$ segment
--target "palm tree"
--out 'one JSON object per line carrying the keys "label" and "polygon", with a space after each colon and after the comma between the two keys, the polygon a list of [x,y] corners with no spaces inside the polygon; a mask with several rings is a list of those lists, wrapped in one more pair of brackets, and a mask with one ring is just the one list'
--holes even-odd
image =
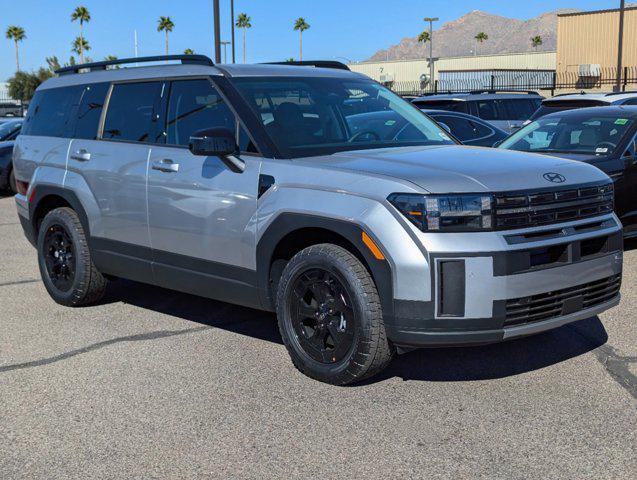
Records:
{"label": "palm tree", "polygon": [[424,44],[430,41],[430,36],[429,31],[425,30],[419,35],[417,39],[418,41],[419,42]]}
{"label": "palm tree", "polygon": [[194,50],[189,48],[186,48],[183,53],[186,55],[192,55],[194,54]]}
{"label": "palm tree", "polygon": [[300,17],[295,21],[294,28],[295,31],[299,31],[300,37],[300,54],[299,58],[302,62],[303,57],[302,52],[303,45],[302,38],[303,31],[304,31],[310,28],[310,26],[305,20],[303,17]]}
{"label": "palm tree", "polygon": [[71,51],[80,55],[81,60],[80,63],[84,63],[83,52],[91,50],[91,48],[87,40],[81,37],[77,37],[72,43],[72,49]]}
{"label": "palm tree", "polygon": [[481,44],[489,38],[487,34],[483,32],[480,32],[474,37],[478,44]]}
{"label": "palm tree", "polygon": [[6,31],[6,38],[14,41],[15,46],[16,66],[17,71],[20,71],[19,60],[19,49],[18,42],[23,41],[26,37],[24,29],[18,26],[13,25],[8,27]]}
{"label": "palm tree", "polygon": [[[82,45],[84,40],[83,33],[83,24],[89,22],[91,18],[90,14],[87,8],[83,6],[78,6],[73,12],[71,16],[71,21],[73,22],[79,19],[80,27],[80,39],[82,39],[79,44]],[[84,63],[84,57],[83,50],[81,50],[77,53],[80,57],[80,63]]]}
{"label": "palm tree", "polygon": [[542,37],[540,35],[536,35],[538,36],[531,37],[530,41],[531,41],[532,46],[537,52],[537,47],[541,46],[543,43]]}
{"label": "palm tree", "polygon": [[166,55],[168,55],[169,48],[168,37],[169,32],[172,32],[175,25],[169,17],[160,16],[158,23],[157,30],[158,32],[165,31],[165,47]]}
{"label": "palm tree", "polygon": [[237,18],[235,25],[238,28],[243,29],[243,63],[246,63],[246,29],[252,28],[251,22],[251,18],[245,13],[240,13]]}

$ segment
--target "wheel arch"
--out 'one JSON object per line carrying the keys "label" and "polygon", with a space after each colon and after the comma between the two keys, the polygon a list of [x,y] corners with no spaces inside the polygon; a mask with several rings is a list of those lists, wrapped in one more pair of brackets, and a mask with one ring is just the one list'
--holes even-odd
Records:
{"label": "wheel arch", "polygon": [[[381,261],[375,257],[363,241],[362,236],[363,231],[373,239],[372,233],[364,229],[362,225],[354,222],[315,215],[295,213],[282,213],[270,224],[258,241],[256,250],[258,287],[263,307],[269,310],[274,310],[274,301],[271,289],[272,282],[271,273],[276,260],[284,260],[285,264],[295,253],[309,246],[322,243],[334,243],[348,250],[359,259],[371,274],[379,294],[384,315],[393,315],[393,294],[391,266],[386,256]],[[277,273],[282,273],[282,265]],[[378,246],[383,247],[374,239]]]}
{"label": "wheel arch", "polygon": [[56,208],[67,207],[72,208],[78,215],[87,238],[90,239],[90,231],[88,219],[86,212],[79,199],[74,192],[60,187],[45,185],[39,185],[35,187],[35,194],[29,203],[29,217],[36,239],[39,231],[40,224],[47,213]]}

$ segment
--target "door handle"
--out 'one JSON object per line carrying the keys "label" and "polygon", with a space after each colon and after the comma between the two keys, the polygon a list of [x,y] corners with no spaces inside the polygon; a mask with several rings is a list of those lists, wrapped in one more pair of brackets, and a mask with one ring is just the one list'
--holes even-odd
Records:
{"label": "door handle", "polygon": [[70,156],[71,159],[83,162],[88,161],[91,159],[91,155],[88,151],[84,149],[80,149],[72,154]]}
{"label": "door handle", "polygon": [[179,171],[179,164],[175,163],[170,159],[161,159],[163,160],[153,162],[152,167],[153,170],[163,171],[161,172],[175,173]]}

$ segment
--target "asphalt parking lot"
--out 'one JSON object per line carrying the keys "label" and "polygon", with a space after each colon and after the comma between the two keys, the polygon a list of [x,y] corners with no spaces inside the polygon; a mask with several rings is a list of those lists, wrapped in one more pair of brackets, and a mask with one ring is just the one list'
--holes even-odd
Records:
{"label": "asphalt parking lot", "polygon": [[382,376],[357,387],[334,387],[313,381],[295,371],[283,346],[272,315],[125,281],[113,282],[101,306],[71,310],[54,304],[40,282],[35,253],[22,235],[11,197],[0,200],[0,478],[310,478],[322,475],[326,478],[635,478],[637,474],[637,292],[637,246],[626,253],[622,305],[602,315],[533,337],[493,346],[415,351],[398,358]]}

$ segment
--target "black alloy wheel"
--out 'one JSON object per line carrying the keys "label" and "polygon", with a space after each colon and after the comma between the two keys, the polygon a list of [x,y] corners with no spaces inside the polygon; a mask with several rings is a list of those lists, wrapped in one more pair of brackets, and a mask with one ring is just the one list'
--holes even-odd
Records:
{"label": "black alloy wheel", "polygon": [[67,292],[72,288],[76,269],[76,260],[75,251],[72,239],[64,227],[56,224],[49,227],[45,233],[44,244],[44,259],[46,266],[47,273],[53,285],[59,290],[63,292]]}
{"label": "black alloy wheel", "polygon": [[340,361],[349,355],[355,343],[356,321],[349,294],[336,274],[319,268],[315,268],[302,272],[295,280],[293,286],[293,294],[290,298],[289,312],[296,339],[304,352],[315,361],[325,364],[332,364]]}

